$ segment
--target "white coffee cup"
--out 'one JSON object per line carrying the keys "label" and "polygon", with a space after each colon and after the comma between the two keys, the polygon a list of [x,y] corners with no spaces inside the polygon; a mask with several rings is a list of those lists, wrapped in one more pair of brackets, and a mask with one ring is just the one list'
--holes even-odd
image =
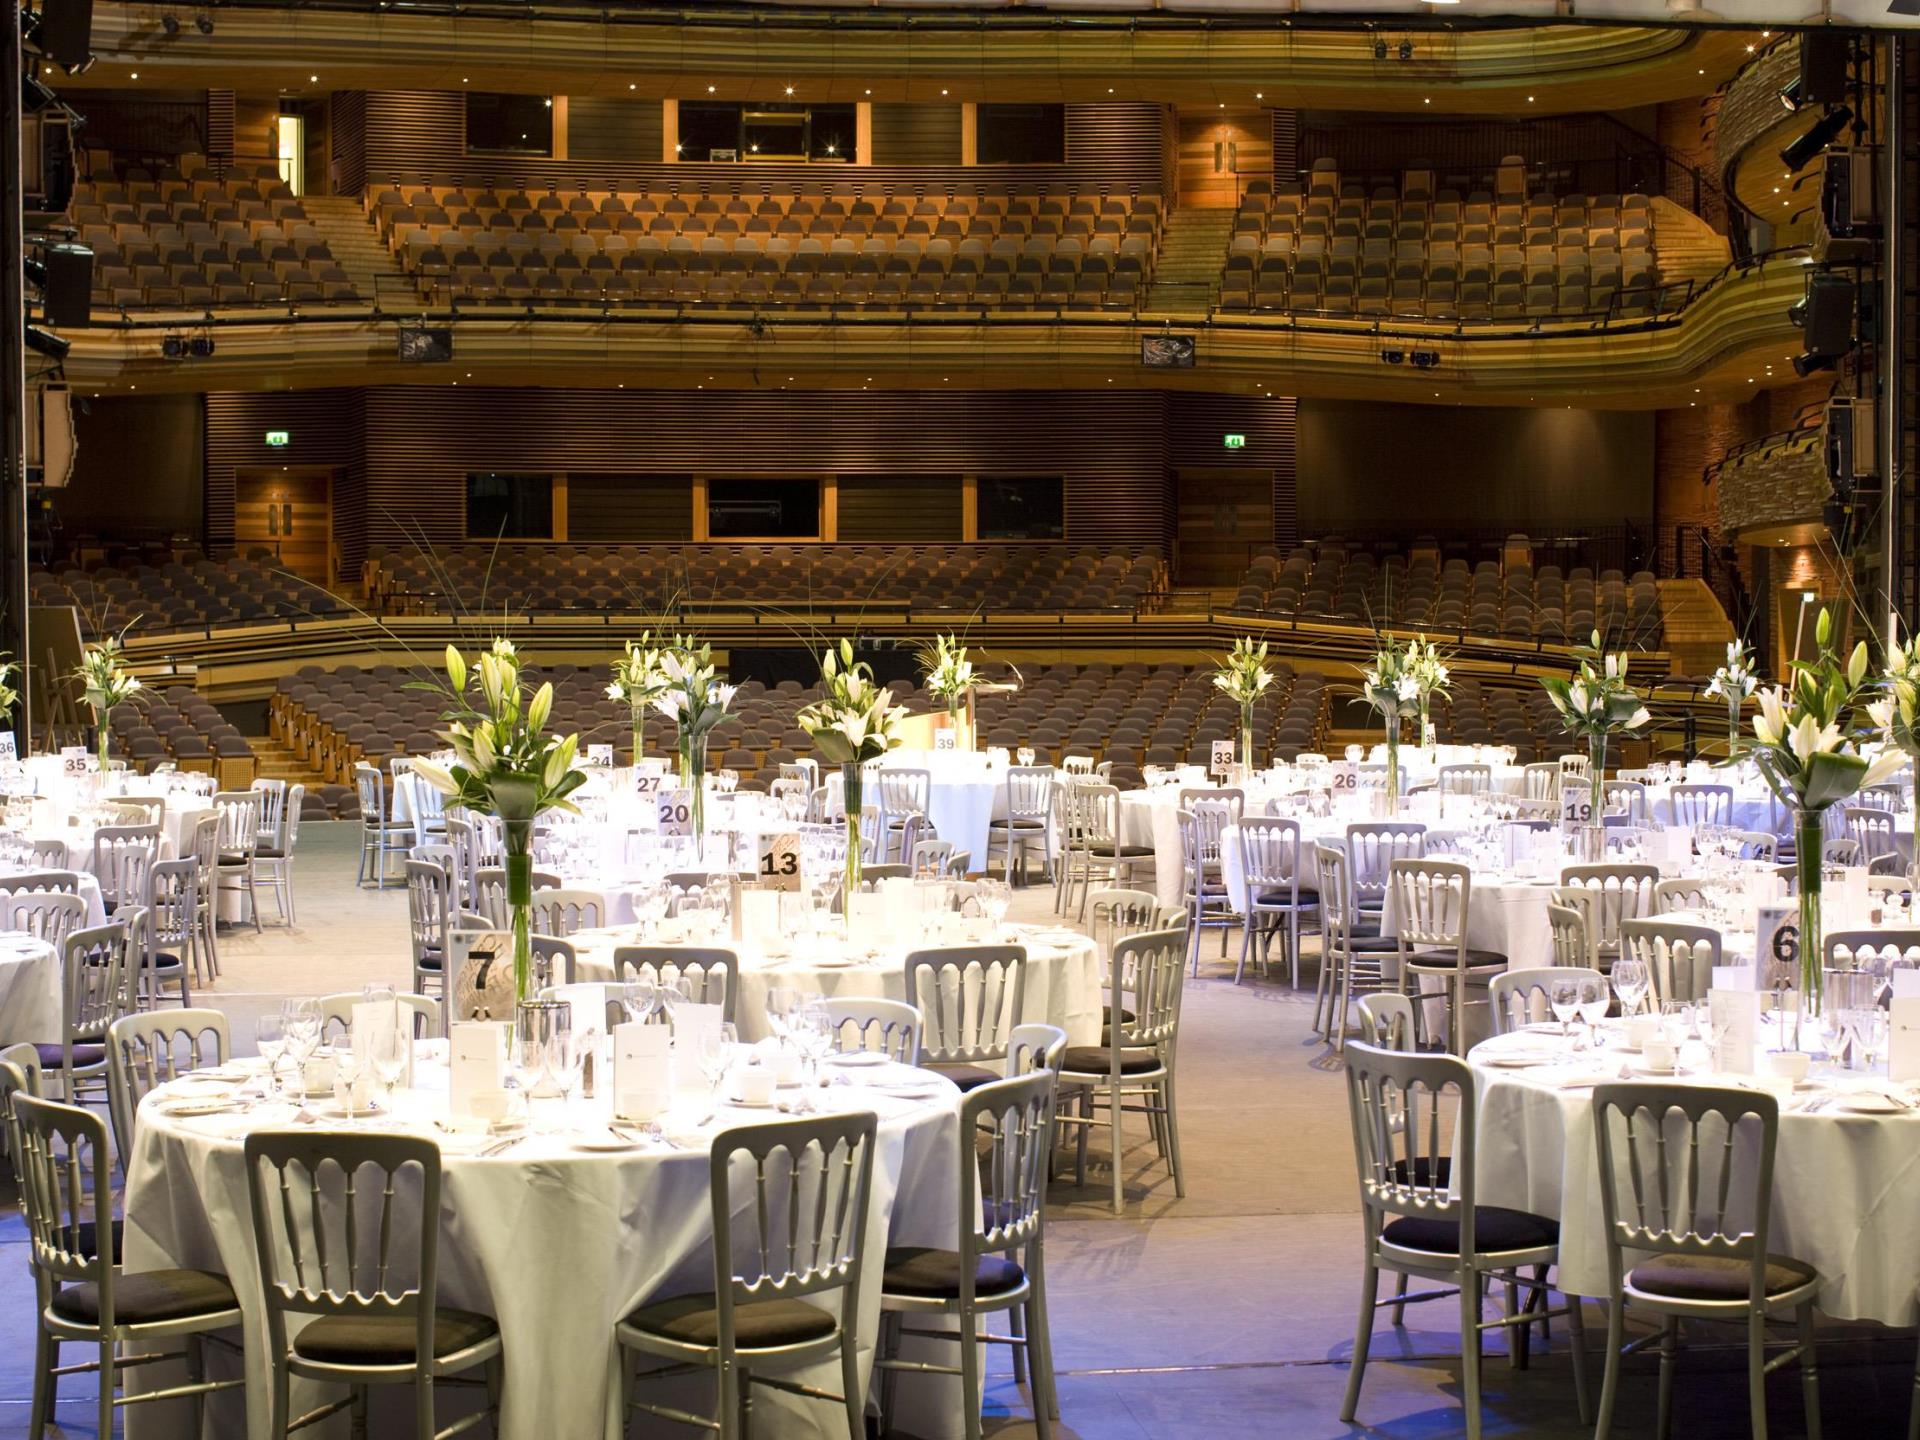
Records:
{"label": "white coffee cup", "polygon": [[1660,1020],[1658,1016],[1641,1014],[1629,1017],[1625,1023],[1625,1032],[1628,1044],[1636,1048],[1645,1048],[1649,1041],[1658,1037],[1660,1033]]}
{"label": "white coffee cup", "polygon": [[770,1068],[763,1066],[748,1066],[740,1069],[735,1073],[734,1088],[735,1098],[743,1103],[751,1105],[763,1105],[771,1102],[775,1086],[775,1076]]}
{"label": "white coffee cup", "polygon": [[1771,1051],[1762,1056],[1763,1074],[1786,1079],[1797,1085],[1805,1080],[1809,1070],[1811,1056],[1798,1051]]}
{"label": "white coffee cup", "polygon": [[667,1109],[671,1096],[669,1091],[654,1087],[641,1087],[621,1091],[617,1098],[616,1113],[621,1119],[639,1122],[650,1121]]}
{"label": "white coffee cup", "polygon": [[1642,1049],[1643,1068],[1649,1072],[1670,1073],[1675,1070],[1677,1063],[1676,1047],[1666,1038],[1654,1038],[1646,1041]]}

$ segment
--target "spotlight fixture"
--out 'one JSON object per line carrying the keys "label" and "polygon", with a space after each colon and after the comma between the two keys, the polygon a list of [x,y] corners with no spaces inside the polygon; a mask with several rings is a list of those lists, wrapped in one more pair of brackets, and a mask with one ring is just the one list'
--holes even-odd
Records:
{"label": "spotlight fixture", "polygon": [[1384,38],[1376,38],[1373,47],[1373,53],[1376,60],[1383,61],[1387,58],[1388,46]]}
{"label": "spotlight fixture", "polygon": [[1403,363],[1406,357],[1403,351],[1396,349],[1383,349],[1380,353],[1380,358],[1385,364],[1396,365]]}
{"label": "spotlight fixture", "polygon": [[1779,152],[1780,159],[1791,170],[1798,171],[1833,143],[1853,119],[1853,111],[1849,106],[1841,105],[1827,112],[1808,129]]}
{"label": "spotlight fixture", "polygon": [[1403,38],[1398,47],[1398,57],[1403,62],[1408,62],[1412,60],[1414,53],[1414,46],[1411,38]]}
{"label": "spotlight fixture", "polygon": [[1801,77],[1795,76],[1786,83],[1778,92],[1778,98],[1784,109],[1790,113],[1796,112],[1800,109],[1802,101],[1800,97],[1801,85]]}
{"label": "spotlight fixture", "polygon": [[1428,350],[1414,350],[1409,357],[1410,362],[1415,368],[1424,369],[1432,369],[1438,366],[1441,358],[1439,352]]}
{"label": "spotlight fixture", "polygon": [[57,99],[56,93],[31,74],[22,74],[22,100],[24,112],[28,114],[34,114],[55,103]]}
{"label": "spotlight fixture", "polygon": [[94,57],[90,47],[93,0],[41,0],[37,13],[22,11],[23,38],[39,54],[56,62],[66,74],[74,75],[82,73],[92,65]]}
{"label": "spotlight fixture", "polygon": [[161,24],[166,35],[170,38],[178,36],[181,30],[179,19],[170,13],[162,18]]}
{"label": "spotlight fixture", "polygon": [[176,360],[186,359],[188,351],[186,337],[169,335],[163,338],[161,352],[164,358]]}
{"label": "spotlight fixture", "polygon": [[57,363],[65,360],[72,343],[64,338],[28,324],[23,332],[27,348]]}
{"label": "spotlight fixture", "polygon": [[203,36],[211,36],[215,30],[214,22],[210,15],[202,14],[196,18],[196,27]]}

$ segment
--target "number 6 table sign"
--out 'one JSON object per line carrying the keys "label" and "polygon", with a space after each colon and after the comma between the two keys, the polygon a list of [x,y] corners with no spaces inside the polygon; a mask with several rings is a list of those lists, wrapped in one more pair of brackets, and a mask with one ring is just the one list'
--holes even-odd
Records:
{"label": "number 6 table sign", "polygon": [[658,790],[658,829],[661,834],[671,836],[686,836],[692,834],[691,791],[684,788]]}
{"label": "number 6 table sign", "polygon": [[757,862],[757,877],[763,889],[796,892],[801,889],[800,859],[797,834],[783,833],[761,837]]}

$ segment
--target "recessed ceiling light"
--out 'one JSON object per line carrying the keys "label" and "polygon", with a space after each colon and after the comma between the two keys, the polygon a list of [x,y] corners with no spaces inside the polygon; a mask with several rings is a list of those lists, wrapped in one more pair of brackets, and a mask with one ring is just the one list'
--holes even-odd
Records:
{"label": "recessed ceiling light", "polygon": [[638,88],[636,84],[630,82],[629,86],[629,90],[632,91]]}
{"label": "recessed ceiling light", "polygon": [[130,77],[133,80],[137,81],[139,78],[139,73],[137,72],[131,72]]}
{"label": "recessed ceiling light", "polygon": [[1423,104],[1431,104],[1431,98],[1423,98]]}
{"label": "recessed ceiling light", "polygon": [[309,83],[317,83],[318,79],[317,73],[309,76]]}
{"label": "recessed ceiling light", "polygon": [[786,85],[784,92],[786,96],[791,97],[795,94],[795,87],[791,85]]}
{"label": "recessed ceiling light", "polygon": [[716,92],[716,86],[711,84],[707,88],[707,94],[713,94]]}
{"label": "recessed ceiling light", "polygon": [[1115,87],[1110,86],[1106,88],[1108,94],[1115,94]]}
{"label": "recessed ceiling light", "polygon": [[943,97],[947,96],[949,92],[945,87],[940,92]]}
{"label": "recessed ceiling light", "polygon": [[1263,92],[1256,92],[1255,100],[1263,100],[1264,97]]}
{"label": "recessed ceiling light", "polygon": [[1527,103],[1534,103],[1535,97],[1530,94],[1527,98]]}
{"label": "recessed ceiling light", "polygon": [[870,88],[864,90],[864,95],[871,96],[872,92]]}

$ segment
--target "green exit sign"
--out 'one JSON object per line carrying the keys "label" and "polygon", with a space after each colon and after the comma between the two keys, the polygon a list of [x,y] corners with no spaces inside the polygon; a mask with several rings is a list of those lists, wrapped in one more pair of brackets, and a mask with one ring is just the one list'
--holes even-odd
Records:
{"label": "green exit sign", "polygon": [[1227,433],[1223,435],[1223,447],[1230,450],[1236,450],[1245,448],[1247,442],[1245,434]]}
{"label": "green exit sign", "polygon": [[285,430],[267,430],[265,434],[265,444],[271,448],[283,448],[288,446],[290,442],[290,432]]}

